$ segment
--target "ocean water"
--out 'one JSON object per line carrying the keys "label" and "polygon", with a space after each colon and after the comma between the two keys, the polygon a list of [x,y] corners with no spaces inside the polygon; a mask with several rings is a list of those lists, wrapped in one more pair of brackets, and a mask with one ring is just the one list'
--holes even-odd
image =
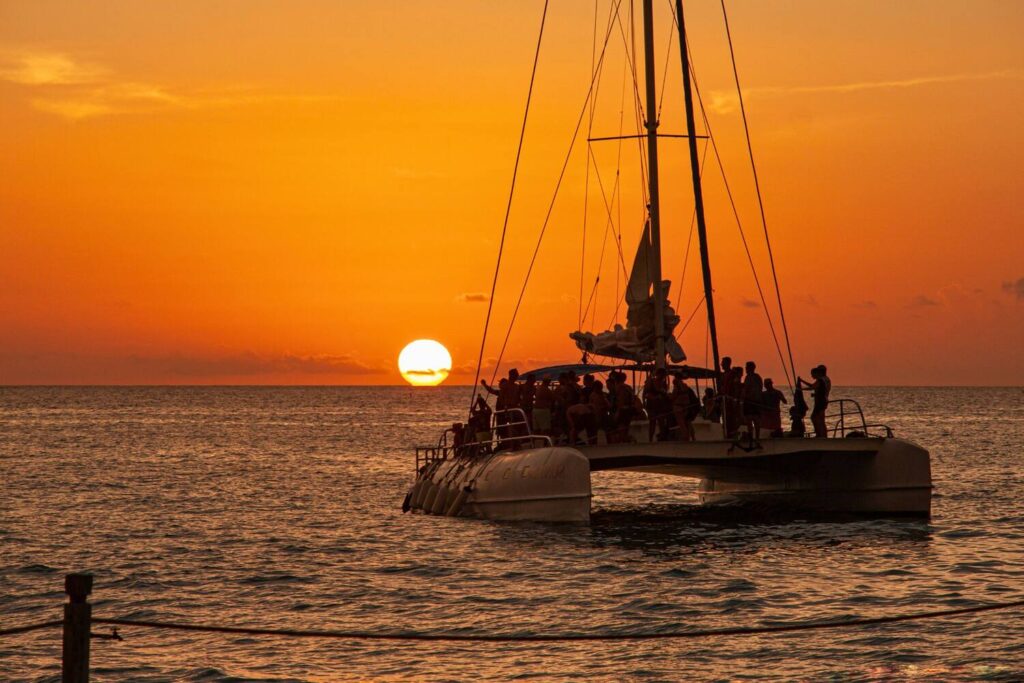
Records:
{"label": "ocean water", "polygon": [[[862,400],[870,418],[931,449],[935,490],[931,520],[772,518],[697,510],[692,480],[613,471],[594,475],[594,518],[589,526],[498,523],[403,514],[399,507],[413,475],[412,444],[433,442],[441,427],[462,415],[468,402],[467,388],[374,388],[0,388],[0,628],[60,617],[64,573],[83,570],[95,574],[94,615],[264,627],[513,634],[678,631],[943,609],[1024,598],[1024,388],[837,388],[836,394]],[[272,681],[525,679],[552,680],[736,680],[919,681],[1024,679],[1024,612],[1012,610],[952,618],[815,632],[675,641],[486,644],[328,641],[218,635],[122,628],[123,642],[92,641],[94,681]],[[0,638],[0,680],[59,680],[60,629]]]}

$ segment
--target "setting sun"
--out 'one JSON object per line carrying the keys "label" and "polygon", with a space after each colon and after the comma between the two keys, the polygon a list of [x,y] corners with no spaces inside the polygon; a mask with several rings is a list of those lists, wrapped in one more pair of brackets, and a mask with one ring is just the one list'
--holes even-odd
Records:
{"label": "setting sun", "polygon": [[399,369],[404,379],[414,386],[435,386],[441,383],[448,377],[452,363],[451,355],[445,347],[437,341],[426,339],[421,339],[409,343],[401,352],[398,359]]}

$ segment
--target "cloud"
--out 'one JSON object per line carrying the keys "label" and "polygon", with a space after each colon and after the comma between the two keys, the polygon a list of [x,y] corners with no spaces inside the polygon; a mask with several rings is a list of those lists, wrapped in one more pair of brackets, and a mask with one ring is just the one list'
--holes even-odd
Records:
{"label": "cloud", "polygon": [[1005,282],[1002,285],[1002,291],[1015,297],[1019,301],[1024,301],[1024,276],[1015,281]]}
{"label": "cloud", "polygon": [[216,90],[184,90],[149,82],[122,79],[111,70],[99,65],[79,61],[63,53],[30,51],[0,53],[0,80],[20,85],[30,91],[29,104],[37,110],[71,120],[78,120],[116,114],[144,113],[173,108],[192,109],[211,107],[240,106],[273,102],[299,103],[341,100],[336,96],[319,96],[267,93],[239,87],[223,87]]}
{"label": "cloud", "polygon": [[474,292],[472,293],[463,293],[455,297],[457,301],[465,303],[486,303],[490,298],[488,294],[480,292]]}
{"label": "cloud", "polygon": [[762,305],[758,302],[748,298],[741,298],[740,304],[745,307],[750,308],[760,308]]}
{"label": "cloud", "polygon": [[[999,71],[973,74],[954,74],[950,75],[921,77],[897,80],[870,81],[814,86],[793,86],[789,87],[771,86],[749,88],[743,90],[745,100],[757,98],[798,94],[839,94],[888,89],[904,89],[929,85],[998,80],[1019,80],[1024,78],[1024,72],[1017,70],[1003,70]],[[739,97],[734,91],[712,91],[709,96],[708,107],[719,114],[731,113],[739,109]]]}
{"label": "cloud", "polygon": [[133,356],[129,359],[140,369],[188,377],[246,376],[263,375],[299,374],[325,375],[329,374],[362,375],[379,373],[381,369],[357,360],[349,355],[301,355],[287,354],[261,355],[249,352],[216,356],[198,356],[174,355],[151,357]]}
{"label": "cloud", "polygon": [[30,52],[0,54],[0,79],[19,84],[35,86],[50,85],[71,85],[95,83],[105,77],[107,71],[99,66],[76,61],[67,55],[60,53]]}
{"label": "cloud", "polygon": [[907,306],[909,308],[915,308],[941,306],[940,302],[927,296],[922,294],[915,297]]}

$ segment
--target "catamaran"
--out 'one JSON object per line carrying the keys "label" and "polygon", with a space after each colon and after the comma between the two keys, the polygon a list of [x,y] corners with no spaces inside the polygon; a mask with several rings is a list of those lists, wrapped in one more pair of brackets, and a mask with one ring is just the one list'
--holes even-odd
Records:
{"label": "catamaran", "polygon": [[[647,417],[632,420],[626,436],[610,442],[605,434],[576,443],[533,430],[528,412],[516,407],[495,411],[490,428],[466,437],[447,429],[433,445],[416,447],[415,478],[402,506],[405,511],[499,520],[587,522],[591,516],[591,473],[612,470],[666,474],[698,479],[698,499],[706,505],[751,504],[796,511],[882,515],[929,515],[932,489],[929,452],[915,443],[896,437],[889,426],[868,423],[858,402],[850,399],[830,399],[826,437],[817,439],[798,434],[730,435],[724,424],[702,419],[693,421],[693,440],[669,440],[651,429]],[[579,363],[524,371],[523,378],[556,378],[570,372],[582,374],[633,373],[634,389],[658,369],[721,389],[722,379],[698,141],[695,112],[695,84],[681,0],[671,3],[680,60],[686,135],[659,134],[653,0],[642,0],[644,103],[637,87],[638,134],[617,139],[635,138],[645,145],[646,214],[637,250],[623,290],[627,325],[596,333],[578,330],[569,334],[583,357]],[[685,138],[687,142],[702,279],[711,368],[682,364],[687,358],[673,333],[681,321],[669,301],[670,282],[662,279],[661,224],[658,143],[664,137]],[[790,381],[797,379],[776,277],[775,288],[788,356]],[[755,184],[757,179],[734,55],[734,73]],[[612,2],[605,45],[616,21],[621,33],[620,0]],[[604,49],[595,63],[595,76],[600,70]],[[537,48],[539,54],[544,27],[543,18]],[[784,370],[787,361],[776,342]],[[594,80],[587,98],[592,107]],[[701,102],[705,128],[710,127]]]}

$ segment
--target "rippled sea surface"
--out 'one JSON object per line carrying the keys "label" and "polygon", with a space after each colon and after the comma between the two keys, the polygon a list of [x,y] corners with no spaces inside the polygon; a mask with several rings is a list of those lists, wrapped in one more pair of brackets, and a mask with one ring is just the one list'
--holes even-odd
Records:
{"label": "rippled sea surface", "polygon": [[[0,397],[0,628],[60,618],[64,573],[83,570],[95,574],[94,615],[264,627],[513,634],[664,632],[945,609],[1024,597],[1024,389],[858,388],[835,391],[862,400],[870,418],[931,449],[935,490],[931,520],[780,519],[696,509],[693,481],[654,475],[610,472],[594,475],[594,516],[589,526],[496,523],[401,514],[400,504],[413,474],[411,444],[435,441],[439,429],[462,414],[469,400],[465,387],[423,390],[396,388],[2,388]],[[1024,611],[1012,610],[953,618],[824,631],[680,641],[478,644],[331,641],[215,635],[123,628],[124,642],[92,641],[94,681],[263,681],[524,679],[555,680],[1024,680]],[[60,629],[0,638],[0,680],[59,680]]]}

